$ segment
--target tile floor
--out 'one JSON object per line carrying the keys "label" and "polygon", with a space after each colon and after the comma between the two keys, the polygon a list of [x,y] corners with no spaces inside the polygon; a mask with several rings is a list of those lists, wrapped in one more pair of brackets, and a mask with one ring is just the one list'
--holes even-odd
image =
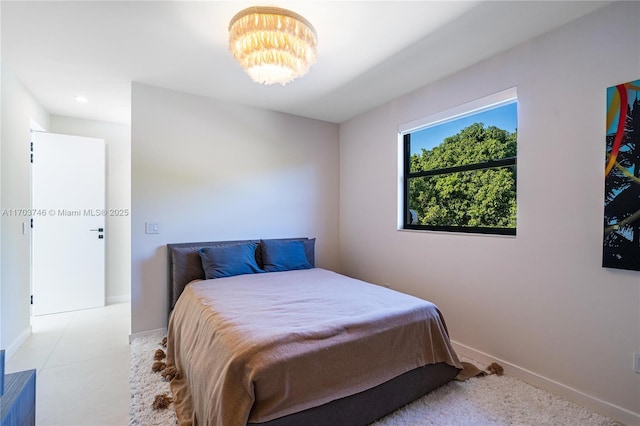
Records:
{"label": "tile floor", "polygon": [[101,308],[34,317],[32,319],[32,334],[6,362],[6,371],[13,372],[28,369],[37,369],[36,390],[36,425],[41,426],[91,426],[126,426],[129,422],[129,407],[130,403],[129,376],[130,355],[128,338],[130,327],[130,303],[118,303]]}

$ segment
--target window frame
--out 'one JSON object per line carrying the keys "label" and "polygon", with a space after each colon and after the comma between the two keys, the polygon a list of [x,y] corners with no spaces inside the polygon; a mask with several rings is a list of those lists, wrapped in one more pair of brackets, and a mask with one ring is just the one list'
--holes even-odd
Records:
{"label": "window frame", "polygon": [[[409,207],[409,180],[416,178],[449,174],[460,172],[513,167],[517,169],[517,156],[476,163],[411,173],[410,169],[411,161],[410,137],[412,133],[428,127],[434,126],[503,106],[512,103],[518,103],[517,89],[514,87],[441,112],[403,125],[399,126],[399,166],[401,187],[398,210],[398,230],[441,231],[447,232],[515,236],[517,233],[517,227],[484,227],[427,225],[411,224],[411,215]],[[516,189],[516,205],[517,203],[517,187]],[[516,186],[517,184],[517,170],[516,172]]]}

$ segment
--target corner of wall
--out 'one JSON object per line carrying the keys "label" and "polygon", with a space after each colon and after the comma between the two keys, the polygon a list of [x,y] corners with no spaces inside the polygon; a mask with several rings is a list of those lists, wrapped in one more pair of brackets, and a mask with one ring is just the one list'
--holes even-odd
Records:
{"label": "corner of wall", "polygon": [[[0,182],[1,188],[0,209],[9,209],[30,208],[30,165],[29,161],[30,125],[33,120],[47,129],[49,122],[49,114],[19,80],[7,64],[3,61],[1,76],[1,108]],[[15,348],[21,344],[24,336],[30,334],[30,306],[29,302],[30,286],[30,246],[29,233],[23,233],[24,218],[3,215],[0,222],[1,243],[0,250],[2,254],[0,264],[0,322],[2,326],[0,347]]]}

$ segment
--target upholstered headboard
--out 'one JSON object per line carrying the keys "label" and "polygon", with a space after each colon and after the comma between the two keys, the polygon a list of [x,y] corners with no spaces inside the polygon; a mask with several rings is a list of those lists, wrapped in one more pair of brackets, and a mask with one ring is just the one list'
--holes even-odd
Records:
{"label": "upholstered headboard", "polygon": [[[243,240],[227,241],[205,242],[196,242],[167,244],[168,261],[169,269],[169,313],[172,309],[187,284],[192,281],[198,279],[205,279],[205,275],[200,256],[198,250],[205,247],[218,247],[248,242],[258,243],[258,247],[256,251],[256,261],[261,268],[263,264],[259,242],[263,241],[259,239],[255,240]],[[298,240],[303,241],[307,258],[313,267],[315,264],[315,239],[303,238],[283,238],[278,240],[285,241]]]}

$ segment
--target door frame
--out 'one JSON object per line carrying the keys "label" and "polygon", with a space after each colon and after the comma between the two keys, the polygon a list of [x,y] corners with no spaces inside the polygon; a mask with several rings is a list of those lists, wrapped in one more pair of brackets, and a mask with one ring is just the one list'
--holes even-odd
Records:
{"label": "door frame", "polygon": [[[29,312],[30,318],[33,317],[33,305],[32,301],[33,295],[33,235],[31,223],[30,219],[28,225],[27,225],[29,233],[29,292],[31,299],[29,306]],[[29,148],[30,158],[33,153],[33,138],[35,132],[44,132],[48,131],[32,118],[30,120]],[[30,198],[30,209],[33,210],[33,173],[32,164],[30,161],[30,170],[29,174],[30,180],[29,184]]]}

